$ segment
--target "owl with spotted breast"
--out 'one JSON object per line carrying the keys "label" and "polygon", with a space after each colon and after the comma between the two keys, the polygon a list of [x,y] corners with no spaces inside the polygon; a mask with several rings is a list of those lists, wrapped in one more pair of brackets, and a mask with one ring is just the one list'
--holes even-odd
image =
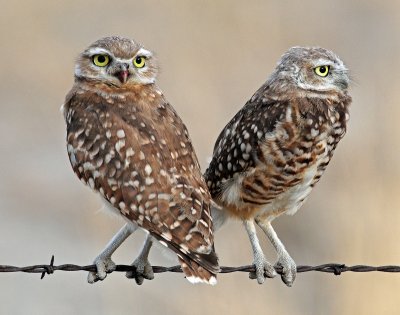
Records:
{"label": "owl with spotted breast", "polygon": [[148,232],[142,251],[133,263],[137,272],[128,272],[127,277],[134,278],[138,284],[154,276],[148,257],[154,239],[177,254],[186,278],[193,283],[201,282],[215,285],[219,266],[213,243],[213,228],[210,210],[212,200],[205,182],[186,127],[156,84],[158,66],[154,54],[133,40],[119,37],[105,37],[93,43],[79,55],[75,67],[75,82],[62,108],[67,126],[67,149],[71,165],[78,178],[101,196],[108,208],[124,219],[126,223],[94,261],[98,272],[89,272],[88,283],[102,280],[116,268],[111,256],[130,234],[139,228]]}
{"label": "owl with spotted breast", "polygon": [[258,283],[263,283],[266,277],[272,278],[277,274],[274,266],[265,258],[256,233],[256,223],[266,235],[277,252],[278,259],[275,265],[282,268],[281,278],[287,286],[291,286],[296,277],[296,264],[290,256],[271,225],[272,220],[283,214],[292,215],[301,207],[320,178],[331,159],[337,144],[345,135],[351,98],[348,93],[349,80],[348,71],[343,62],[331,51],[321,48],[292,47],[282,56],[271,76],[267,80],[255,93],[242,109],[236,114],[221,132],[215,144],[212,160],[205,174],[206,181],[212,196],[220,208],[212,208],[215,229],[223,224],[228,216],[242,220],[250,240],[254,258],[255,272],[250,273],[250,278],[257,279]]}

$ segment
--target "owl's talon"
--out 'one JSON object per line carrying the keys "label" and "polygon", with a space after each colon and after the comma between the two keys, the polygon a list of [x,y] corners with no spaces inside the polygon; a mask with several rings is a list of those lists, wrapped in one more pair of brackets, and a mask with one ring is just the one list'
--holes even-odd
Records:
{"label": "owl's talon", "polygon": [[87,278],[88,282],[92,284],[98,281],[101,281],[105,279],[108,273],[115,271],[116,267],[115,263],[111,260],[111,257],[107,257],[99,256],[95,259],[94,264],[96,265],[97,271],[95,272],[90,271]]}
{"label": "owl's talon", "polygon": [[251,279],[257,279],[258,284],[263,284],[266,278],[274,278],[277,274],[277,273],[273,265],[267,261],[264,257],[255,260],[253,263],[256,269],[255,272],[250,272],[249,277]]}
{"label": "owl's talon", "polygon": [[275,265],[278,268],[282,268],[281,278],[284,283],[289,287],[291,287],[296,277],[297,272],[297,268],[296,264],[292,258],[288,255],[282,255],[278,260]]}
{"label": "owl's talon", "polygon": [[153,270],[151,265],[147,259],[142,259],[139,257],[133,262],[132,266],[136,267],[136,271],[130,271],[126,272],[126,277],[130,279],[134,278],[137,284],[139,285],[143,284],[144,280],[145,279],[150,280],[154,279],[154,275]]}

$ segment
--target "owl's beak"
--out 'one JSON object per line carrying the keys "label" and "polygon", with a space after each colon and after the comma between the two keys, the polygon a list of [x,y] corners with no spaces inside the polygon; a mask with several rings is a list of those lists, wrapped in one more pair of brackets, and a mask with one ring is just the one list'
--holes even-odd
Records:
{"label": "owl's beak", "polygon": [[117,70],[114,74],[115,78],[116,76],[122,84],[126,83],[129,76],[130,75],[129,70],[129,64],[125,63],[119,63],[116,70]]}
{"label": "owl's beak", "polygon": [[119,80],[121,83],[126,83],[127,80],[129,75],[129,71],[127,70],[122,70],[118,72],[115,75]]}

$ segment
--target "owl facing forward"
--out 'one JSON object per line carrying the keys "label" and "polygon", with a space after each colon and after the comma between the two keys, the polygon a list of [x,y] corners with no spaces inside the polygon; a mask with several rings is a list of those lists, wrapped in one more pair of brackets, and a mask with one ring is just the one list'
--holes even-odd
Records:
{"label": "owl facing forward", "polygon": [[284,54],[270,77],[225,127],[216,141],[212,160],[205,174],[208,186],[215,201],[222,207],[222,212],[215,208],[214,223],[217,229],[229,215],[242,220],[251,242],[256,272],[249,275],[260,283],[264,282],[265,277],[274,277],[276,272],[272,264],[266,260],[256,234],[255,223],[264,231],[279,255],[276,265],[283,268],[282,280],[289,286],[293,284],[296,274],[296,265],[273,229],[271,223],[275,218],[283,214],[294,214],[306,200],[312,189],[319,180],[331,159],[337,144],[345,134],[348,117],[348,108],[351,102],[351,98],[348,93],[349,78],[347,69],[343,63],[333,52],[320,48],[293,47]]}
{"label": "owl facing forward", "polygon": [[155,83],[158,67],[153,53],[147,50],[133,40],[117,37],[108,37],[96,41],[79,55],[75,68],[75,83],[66,98],[63,110],[67,126],[67,148],[71,164],[76,175],[102,197],[109,208],[125,219],[126,223],[95,260],[97,272],[90,272],[87,280],[91,283],[105,278],[107,273],[116,269],[110,257],[120,244],[137,228],[142,228],[149,233],[139,257],[135,260],[136,273],[128,273],[127,277],[134,277],[140,285],[144,280],[153,278],[152,268],[148,261],[148,255],[154,238],[177,254],[188,281],[214,284],[219,267],[213,247],[212,221],[210,215],[211,198],[204,180],[186,128],[181,120]]}

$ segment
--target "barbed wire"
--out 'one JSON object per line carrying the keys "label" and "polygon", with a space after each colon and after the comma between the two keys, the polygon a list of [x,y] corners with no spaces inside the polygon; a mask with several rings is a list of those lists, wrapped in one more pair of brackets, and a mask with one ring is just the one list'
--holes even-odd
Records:
{"label": "barbed wire", "polygon": [[[358,265],[346,266],[345,264],[331,263],[315,266],[301,265],[297,266],[297,273],[316,271],[318,272],[331,273],[335,275],[340,275],[344,272],[375,272],[400,273],[400,266],[393,265],[379,266]],[[97,271],[96,265],[91,265],[81,266],[73,264],[54,265],[54,255],[53,255],[49,264],[33,265],[31,266],[19,267],[7,265],[0,265],[0,272],[3,273],[22,272],[29,273],[40,273],[42,280],[46,274],[52,274],[56,271]],[[232,267],[221,266],[220,274],[238,272],[254,272],[256,268],[252,265],[244,265],[246,266]],[[182,270],[180,266],[173,266],[169,267],[159,266],[152,266],[154,273],[163,273],[167,272],[182,273]],[[125,272],[129,271],[135,273],[137,269],[133,266],[129,265],[116,265],[116,268],[114,272]],[[275,269],[278,274],[282,274],[282,267],[275,267]]]}

